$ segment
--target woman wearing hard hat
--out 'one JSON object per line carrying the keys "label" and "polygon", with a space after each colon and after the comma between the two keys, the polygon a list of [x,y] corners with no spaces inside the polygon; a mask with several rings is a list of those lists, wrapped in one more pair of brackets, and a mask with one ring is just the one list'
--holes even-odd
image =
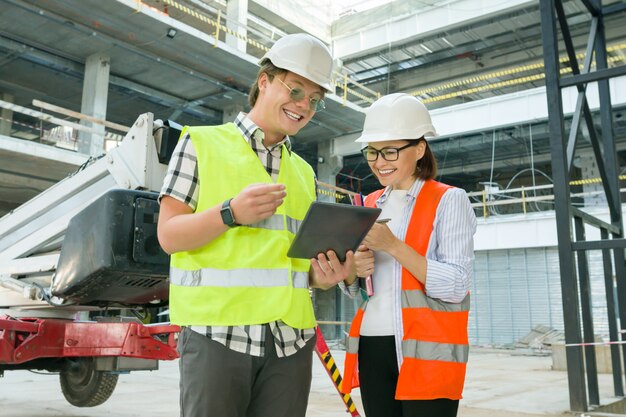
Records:
{"label": "woman wearing hard hat", "polygon": [[309,34],[286,35],[277,41],[259,63],[261,67],[249,95],[251,110],[248,114],[240,112],[234,122],[218,126],[185,127],[170,163],[161,193],[161,208],[158,223],[158,237],[163,248],[171,255],[170,316],[172,323],[183,326],[179,337],[181,417],[264,417],[268,416],[305,417],[311,381],[312,353],[315,343],[315,319],[308,286],[329,287],[346,278],[354,266],[352,252],[347,253],[345,263],[341,265],[334,253],[320,255],[314,262],[287,257],[288,247],[316,194],[313,168],[291,150],[289,137],[305,126],[317,111],[324,108],[324,93],[331,90],[332,58],[327,46]]}
{"label": "woman wearing hard hat", "polygon": [[344,281],[353,296],[359,291],[356,277],[372,277],[373,293],[358,310],[349,332],[343,389],[347,393],[359,383],[366,417],[439,417],[456,416],[463,389],[468,351],[467,327],[469,304],[469,289],[473,257],[473,237],[476,227],[476,219],[465,191],[433,180],[436,174],[436,161],[425,138],[437,135],[428,111],[420,101],[408,94],[391,94],[378,99],[367,111],[363,131],[357,142],[366,144],[362,152],[370,167],[384,188],[367,196],[364,205],[382,208],[381,218],[389,218],[390,222],[374,224],[355,255],[356,275]]}

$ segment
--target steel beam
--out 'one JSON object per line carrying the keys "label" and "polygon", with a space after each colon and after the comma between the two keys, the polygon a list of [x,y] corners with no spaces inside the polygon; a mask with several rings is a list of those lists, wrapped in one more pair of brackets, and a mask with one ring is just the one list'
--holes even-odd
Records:
{"label": "steel beam", "polygon": [[[592,17],[582,74],[579,68],[562,0],[541,0],[540,5],[548,106],[555,202],[566,341],[569,345],[566,352],[570,395],[570,407],[572,411],[585,411],[600,404],[596,361],[594,348],[586,345],[583,357],[580,344],[582,319],[585,343],[594,342],[592,304],[586,250],[602,250],[605,284],[611,341],[619,342],[620,335],[616,325],[619,316],[622,330],[626,329],[626,263],[624,251],[626,244],[624,237],[618,176],[619,172],[613,126],[610,92],[608,79],[615,76],[626,74],[626,66],[608,69],[604,19],[604,12],[609,10],[602,7],[602,0],[581,0]],[[570,207],[572,194],[569,185],[569,173],[575,152],[577,136],[581,117],[584,117],[610,211],[610,224],[599,220],[588,214]],[[564,150],[564,113],[561,89],[576,85],[578,97],[567,144]],[[598,83],[601,135],[596,132],[586,95],[586,85],[591,82]],[[573,76],[561,79],[558,55],[557,19],[568,55]],[[615,396],[624,396],[624,390],[618,344],[611,348]],[[600,228],[601,241],[586,241],[585,224]],[[618,304],[614,303],[612,269],[614,263],[617,280]],[[572,219],[575,226],[576,242],[572,241]],[[596,70],[591,72],[591,61],[595,54]],[[585,368],[588,391],[582,376]],[[626,360],[626,346],[622,345],[622,354]],[[577,297],[580,288],[580,301]]]}
{"label": "steel beam", "polygon": [[[602,252],[604,277],[605,291],[607,307],[607,315],[610,340],[615,341],[619,340],[619,334],[617,324],[617,311],[614,296],[614,287],[613,272],[611,252],[609,249],[603,249]],[[624,396],[624,386],[622,378],[622,364],[620,358],[620,349],[618,345],[614,344],[610,345],[612,370],[614,389],[614,395],[618,397]],[[609,234],[606,229],[601,229],[601,240],[608,240]]]}
{"label": "steel beam", "polygon": [[574,257],[571,249],[572,239],[571,221],[572,217],[569,187],[569,170],[567,164],[567,155],[564,141],[565,137],[564,120],[561,91],[559,85],[559,56],[556,25],[555,0],[540,0],[542,36],[544,51],[544,62],[546,74],[546,82],[554,188],[558,246],[562,292],[565,337],[566,343],[571,345],[566,350],[566,355],[570,401],[570,410],[575,411],[587,411],[588,406],[587,401],[582,348],[578,346],[581,342],[578,290]]}
{"label": "steel beam", "polygon": [[[594,343],[595,339],[593,322],[592,307],[593,306],[588,263],[586,251],[581,251],[577,253],[577,262],[580,285],[581,310],[583,329],[583,341],[587,344],[592,344],[584,347],[585,359],[585,367],[588,387],[589,403],[592,407],[600,405],[599,391],[597,371],[597,366]],[[574,220],[576,237],[577,241],[586,241],[584,220],[576,216]]]}
{"label": "steel beam", "polygon": [[[611,98],[608,79],[604,78],[598,82],[603,151],[605,160],[606,175],[608,179],[605,189],[609,190],[619,198],[609,202],[611,223],[619,227],[621,232],[612,236],[617,241],[624,240],[624,234],[619,187],[619,170],[615,147]],[[625,243],[621,248],[617,247],[614,251],[618,299],[618,311],[622,331],[626,331],[626,265],[624,253]],[[613,70],[621,69],[622,73],[626,74],[626,66],[608,69],[605,33],[604,26],[604,15],[599,15],[599,24],[598,37],[595,50],[597,72],[607,72]],[[599,8],[601,8],[601,0],[590,0]],[[626,345],[622,345],[622,353],[626,361]]]}
{"label": "steel beam", "polygon": [[607,80],[607,79],[619,76],[626,75],[626,65],[622,65],[622,66],[605,69],[597,70],[591,73],[585,74],[581,74],[561,79],[560,82],[561,87],[566,87],[575,85],[580,84],[584,84],[601,80]]}

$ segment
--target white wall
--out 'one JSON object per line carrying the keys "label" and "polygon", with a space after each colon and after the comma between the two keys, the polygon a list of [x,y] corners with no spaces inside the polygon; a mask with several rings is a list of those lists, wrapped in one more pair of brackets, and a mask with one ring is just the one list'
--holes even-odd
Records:
{"label": "white wall", "polygon": [[[491,216],[486,219],[478,218],[477,230],[474,241],[476,251],[545,247],[557,246],[556,220],[554,211],[514,215]],[[610,224],[608,209],[599,209],[595,208],[583,210]],[[586,226],[586,240],[600,240],[600,234],[596,227]],[[622,216],[626,219],[626,206],[623,206]]]}
{"label": "white wall", "polygon": [[[383,6],[381,8],[368,10],[360,15],[364,17],[378,13],[378,18],[365,18],[361,19],[362,26],[355,32],[341,33],[341,23],[337,24],[333,38],[333,48],[335,55],[341,58],[347,58],[354,54],[362,53],[369,50],[374,50],[388,44],[443,31],[444,29],[472,22],[476,19],[495,14],[505,10],[522,7],[535,3],[535,0],[504,0],[494,1],[458,0],[444,3],[425,10],[415,8],[412,12],[395,16],[387,16],[386,12],[395,8],[395,4]],[[354,19],[360,16],[357,14],[348,18]],[[424,6],[425,2],[418,2],[420,6]]]}

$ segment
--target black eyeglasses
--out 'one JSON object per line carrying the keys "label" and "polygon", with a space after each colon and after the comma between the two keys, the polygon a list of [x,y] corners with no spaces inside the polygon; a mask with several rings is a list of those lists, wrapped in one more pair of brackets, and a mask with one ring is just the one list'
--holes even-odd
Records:
{"label": "black eyeglasses", "polygon": [[[290,98],[296,102],[300,101],[306,97],[306,95],[303,89],[296,87],[295,88],[291,87],[281,80],[281,79],[277,77],[275,78],[282,83],[290,92]],[[309,103],[310,107],[316,111],[320,111],[325,109],[325,102],[320,94],[314,94],[309,97]]]}
{"label": "black eyeglasses", "polygon": [[379,150],[371,147],[362,148],[361,152],[368,162],[372,162],[377,161],[379,153],[385,161],[394,161],[398,160],[400,151],[409,147],[417,145],[418,142],[412,142],[402,147],[385,147]]}

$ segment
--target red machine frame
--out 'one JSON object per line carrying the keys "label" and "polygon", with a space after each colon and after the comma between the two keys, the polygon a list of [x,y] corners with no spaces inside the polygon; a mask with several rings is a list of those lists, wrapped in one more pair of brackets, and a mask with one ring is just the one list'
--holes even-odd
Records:
{"label": "red machine frame", "polygon": [[[172,360],[178,358],[174,336],[181,329],[177,325],[146,325],[135,322],[85,322],[57,319],[27,318],[15,318],[5,315],[0,317],[0,364],[20,364],[34,359],[45,358],[114,356],[161,360]],[[167,334],[167,343],[162,342],[157,336]]]}

